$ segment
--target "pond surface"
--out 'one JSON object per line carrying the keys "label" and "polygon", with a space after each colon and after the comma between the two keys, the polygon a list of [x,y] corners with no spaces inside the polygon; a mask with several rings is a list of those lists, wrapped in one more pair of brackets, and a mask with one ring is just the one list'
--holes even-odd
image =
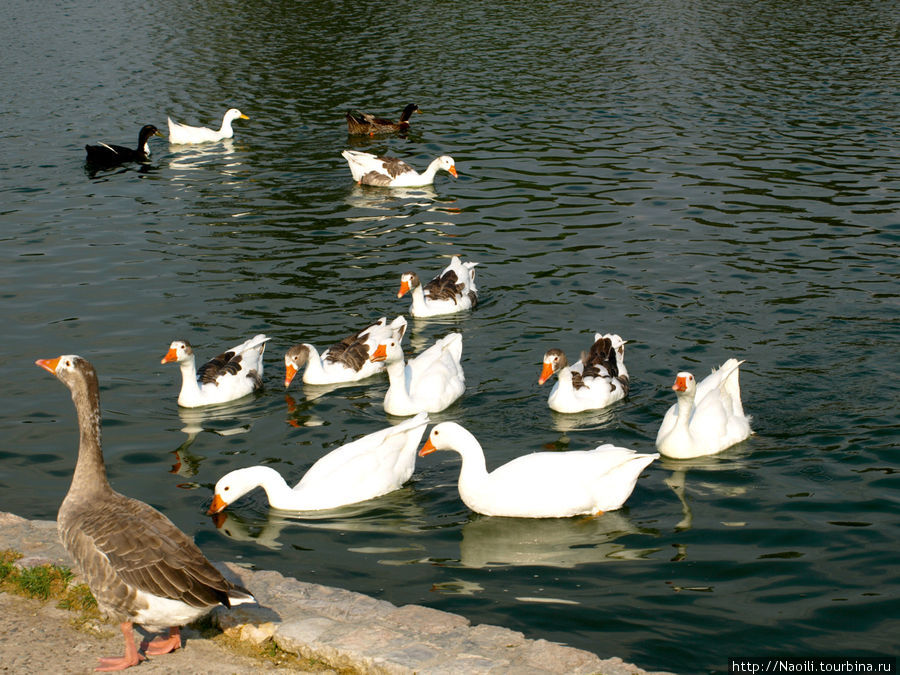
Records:
{"label": "pond surface", "polygon": [[[113,487],[162,509],[215,560],[235,560],[402,603],[419,603],[656,668],[685,673],[726,671],[729,656],[895,653],[898,619],[898,253],[900,238],[900,62],[897,3],[717,3],[714,8],[655,0],[601,3],[352,3],[172,2],[114,6],[102,2],[30,3],[13,0],[0,27],[5,59],[0,74],[0,233],[5,390],[0,418],[0,510],[52,519],[70,481],[78,435],[69,394],[32,362],[69,352],[90,358],[100,374],[105,454]],[[645,470],[625,508],[596,518],[538,521],[480,517],[467,510],[455,491],[460,459],[450,452],[423,457],[406,487],[380,499],[305,519],[271,512],[259,490],[229,508],[221,529],[205,516],[216,480],[231,469],[267,462],[294,484],[324,452],[386,425],[383,378],[322,394],[282,386],[284,350],[300,340],[324,347],[378,318],[408,311],[396,294],[402,271],[436,274],[454,253],[477,262],[481,303],[471,314],[411,323],[406,345],[411,354],[451,331],[463,332],[467,390],[460,402],[432,419],[459,421],[481,440],[490,468],[538,449],[584,449],[608,442],[650,453],[679,369],[702,375],[731,356],[744,360],[740,386],[756,435],[718,456],[696,461],[657,460]],[[571,416],[552,413],[537,382],[542,354],[552,346],[577,356],[598,330],[626,337],[632,394],[603,413]],[[171,340],[186,337],[205,358],[258,332],[269,334],[264,394],[206,413],[178,410],[178,369],[159,363]],[[185,150],[154,138],[151,165],[90,174],[83,165],[85,142],[134,143],[142,124],[213,124],[232,105],[247,113],[231,141]],[[401,156],[420,169],[440,153],[454,156],[461,176],[439,175],[433,188],[398,191],[357,187],[339,153],[348,147]],[[349,139],[342,115],[351,107],[394,116],[410,101],[422,108],[407,138]]]}

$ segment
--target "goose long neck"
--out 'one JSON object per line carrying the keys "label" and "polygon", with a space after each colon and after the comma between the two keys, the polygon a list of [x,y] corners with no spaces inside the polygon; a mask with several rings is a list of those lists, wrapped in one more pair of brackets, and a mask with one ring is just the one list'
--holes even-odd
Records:
{"label": "goose long neck", "polygon": [[308,373],[313,374],[320,374],[324,372],[323,360],[314,346],[310,344],[305,344],[307,351],[307,359],[306,368]]}
{"label": "goose long neck", "polygon": [[440,167],[440,158],[437,158],[431,162],[425,171],[422,175],[422,177],[430,182],[432,181]]}
{"label": "goose long neck", "polygon": [[275,508],[288,509],[292,508],[292,501],[295,494],[285,481],[283,477],[276,471],[267,467],[257,467],[266,471],[260,471],[257,484],[249,488],[251,489],[257,486],[262,487],[266,493],[271,506]]}
{"label": "goose long neck", "polygon": [[72,391],[72,396],[76,411],[80,434],[78,456],[69,494],[81,492],[93,492],[99,489],[109,489],[109,485],[102,453],[101,438],[101,415],[99,403],[99,388],[95,373],[87,373],[84,381],[79,381]]}
{"label": "goose long neck", "polygon": [[179,365],[182,377],[182,386],[179,398],[192,393],[199,393],[200,387],[197,377],[195,358],[192,354],[188,359],[179,362]]}
{"label": "goose long neck", "polygon": [[388,362],[385,367],[388,377],[392,396],[400,395],[405,400],[409,401],[409,384],[407,376],[407,367],[404,359],[400,358],[396,360]]}
{"label": "goose long neck", "polygon": [[677,398],[678,414],[676,422],[676,428],[687,430],[694,407],[694,394],[691,392],[677,392]]}
{"label": "goose long neck", "polygon": [[411,289],[412,304],[414,308],[420,308],[424,309],[427,305],[427,300],[425,296],[423,288],[421,284],[418,284]]}
{"label": "goose long neck", "polygon": [[487,476],[486,461],[482,447],[476,438],[467,430],[461,427],[456,430],[458,437],[453,449],[461,455],[462,463],[459,479],[460,489],[464,490],[464,484],[484,480]]}
{"label": "goose long neck", "polygon": [[571,389],[573,388],[572,377],[572,372],[568,365],[566,365],[558,370],[556,374],[560,388]]}

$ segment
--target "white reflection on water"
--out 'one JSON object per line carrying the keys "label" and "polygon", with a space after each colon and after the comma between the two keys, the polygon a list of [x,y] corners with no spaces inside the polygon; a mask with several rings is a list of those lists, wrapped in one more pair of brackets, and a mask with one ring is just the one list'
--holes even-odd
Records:
{"label": "white reflection on water", "polygon": [[285,512],[266,506],[253,507],[253,515],[249,515],[246,506],[240,514],[227,510],[213,516],[213,521],[220,533],[233,540],[255,543],[270,549],[279,549],[282,545],[279,539],[285,530],[291,527],[297,527],[344,532],[387,533],[391,534],[420,532],[425,525],[425,513],[420,506],[411,502],[413,491],[409,488],[401,488],[386,495],[367,501],[326,510],[302,512]]}
{"label": "white reflection on water", "polygon": [[597,517],[556,519],[543,519],[479,517],[465,524],[462,529],[462,539],[460,543],[460,562],[463,566],[476,568],[501,566],[538,565],[569,568],[584,564],[645,558],[659,548],[629,548],[615,540],[627,534],[640,534],[640,530],[622,512],[609,512]]}

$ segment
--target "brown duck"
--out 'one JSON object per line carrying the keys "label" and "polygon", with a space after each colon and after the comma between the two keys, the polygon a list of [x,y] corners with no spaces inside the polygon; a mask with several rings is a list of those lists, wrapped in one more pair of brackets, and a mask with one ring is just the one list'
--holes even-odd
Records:
{"label": "brown duck", "polygon": [[347,111],[346,116],[349,135],[373,135],[408,131],[410,127],[409,119],[414,112],[420,112],[417,104],[411,103],[405,107],[399,120],[395,122],[389,119],[381,118],[355,110]]}
{"label": "brown duck", "polygon": [[180,627],[202,616],[219,604],[228,606],[255,601],[249,591],[228,581],[206,558],[194,542],[165,516],[149,505],[115,492],[108,482],[101,447],[101,419],[97,375],[91,363],[77,355],[64,355],[54,359],[40,360],[35,362],[69,387],[75,405],[80,433],[79,452],[71,485],[58,513],[58,526],[61,539],[96,599],[101,612],[119,623],[125,642],[125,656],[101,658],[96,671],[117,671],[136,665],[146,657],[138,653],[133,634],[133,622],[150,627],[170,627],[168,637],[142,644],[146,654],[155,655],[171,652],[181,647]]}

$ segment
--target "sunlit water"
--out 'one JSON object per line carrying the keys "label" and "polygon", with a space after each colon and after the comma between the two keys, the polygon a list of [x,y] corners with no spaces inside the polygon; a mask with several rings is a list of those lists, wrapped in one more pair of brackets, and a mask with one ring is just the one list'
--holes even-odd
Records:
{"label": "sunlit water", "polygon": [[[657,668],[686,672],[723,671],[728,657],[765,653],[893,653],[898,632],[897,418],[900,71],[896,3],[667,3],[350,3],[170,2],[118,7],[87,2],[9,4],[1,24],[0,199],[4,390],[0,455],[0,509],[52,519],[69,483],[77,438],[69,394],[33,360],[76,352],[93,361],[101,377],[105,453],[114,487],[161,508],[214,559],[237,560],[402,603],[420,603]],[[408,349],[415,352],[453,329],[463,332],[467,395],[434,419],[460,421],[482,441],[490,468],[534,449],[586,449],[607,441],[650,452],[678,369],[702,374],[731,356],[746,360],[740,382],[756,435],[721,455],[694,462],[657,461],[646,470],[624,509],[598,518],[540,521],[485,518],[469,513],[456,494],[459,457],[445,452],[421,459],[410,484],[383,498],[308,519],[277,515],[257,492],[231,507],[220,530],[204,514],[216,479],[233,468],[267,462],[293,482],[325,451],[386,425],[383,379],[309,398],[300,385],[283,392],[281,354],[296,341],[325,346],[378,317],[405,313],[408,303],[395,297],[401,271],[435,274],[455,252],[479,263],[480,307],[454,319],[411,322]],[[536,382],[544,350],[556,345],[575,357],[596,330],[625,336],[633,393],[603,414],[564,417],[550,412]],[[172,338],[187,338],[207,357],[260,331],[270,335],[263,395],[210,413],[179,411],[177,368],[158,363]],[[131,145],[144,123],[216,124],[230,105],[250,115],[229,142],[187,150],[154,138],[152,165],[89,175],[82,145],[100,140]],[[339,151],[349,146],[402,156],[421,169],[438,153],[455,156],[461,178],[439,175],[434,188],[395,192],[355,187]],[[395,116],[408,101],[423,108],[407,138],[348,140],[342,114],[351,106]]]}

